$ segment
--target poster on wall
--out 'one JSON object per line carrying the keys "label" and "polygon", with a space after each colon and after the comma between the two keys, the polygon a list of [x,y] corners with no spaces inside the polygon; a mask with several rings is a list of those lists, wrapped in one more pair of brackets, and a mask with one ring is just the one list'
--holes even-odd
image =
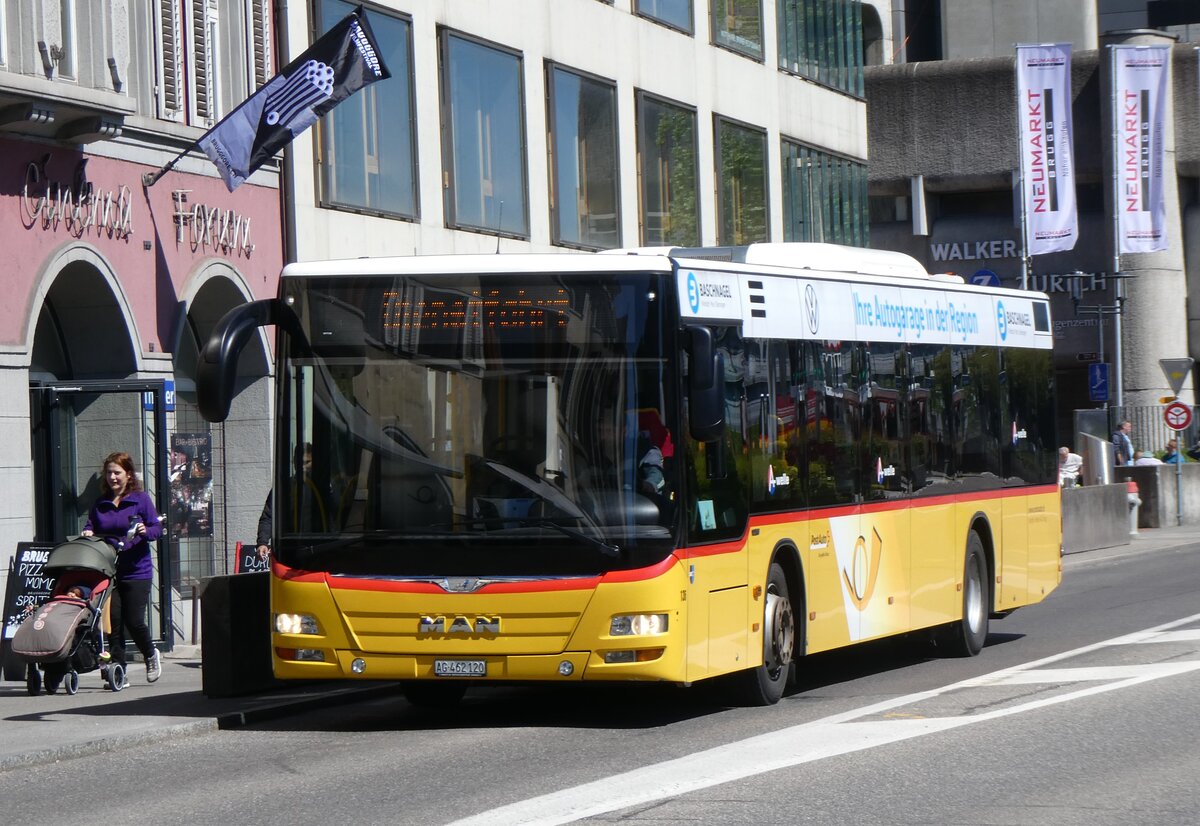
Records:
{"label": "poster on wall", "polygon": [[172,535],[177,538],[211,537],[213,533],[212,518],[212,452],[211,433],[176,433],[171,435],[171,459],[169,479],[171,500],[170,513]]}
{"label": "poster on wall", "polygon": [[1078,235],[1073,146],[1070,43],[1032,46],[1017,45],[1018,118],[1021,147],[1022,205],[1027,236],[1027,252],[1030,256],[1074,250]]}

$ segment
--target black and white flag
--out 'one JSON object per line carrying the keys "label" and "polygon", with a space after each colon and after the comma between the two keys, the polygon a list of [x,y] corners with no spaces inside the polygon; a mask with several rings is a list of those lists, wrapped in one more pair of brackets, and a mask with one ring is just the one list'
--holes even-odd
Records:
{"label": "black and white flag", "polygon": [[197,143],[217,167],[231,193],[265,162],[343,100],[370,84],[390,77],[363,11],[360,7],[329,30],[264,86],[205,134]]}

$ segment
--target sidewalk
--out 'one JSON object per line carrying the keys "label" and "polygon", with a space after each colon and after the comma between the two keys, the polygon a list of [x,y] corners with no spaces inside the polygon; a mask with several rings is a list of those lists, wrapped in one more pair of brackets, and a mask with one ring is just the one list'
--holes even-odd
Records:
{"label": "sidewalk", "polygon": [[201,662],[197,646],[186,646],[163,657],[162,677],[154,684],[147,684],[142,663],[130,663],[128,688],[115,693],[105,689],[98,670],[81,675],[77,695],[69,696],[61,689],[54,695],[29,696],[25,683],[0,681],[0,772],[21,765],[31,765],[102,752],[190,734],[235,727],[299,712],[310,706],[326,706],[399,690],[396,683],[342,681],[298,684],[241,697],[209,699],[202,692]]}
{"label": "sidewalk", "polygon": [[[29,696],[24,682],[0,682],[0,770],[98,753],[174,737],[249,724],[303,711],[306,707],[325,706],[340,702],[352,702],[382,693],[396,693],[396,683],[338,681],[334,683],[299,684],[243,697],[210,699],[202,693],[201,660],[196,646],[185,646],[164,657],[162,678],[154,684],[146,684],[144,668],[139,662],[130,665],[130,686],[117,694],[104,689],[98,670],[81,676],[78,694],[71,696],[65,694]],[[1200,529],[1193,525],[1140,531],[1128,545],[1072,554],[1063,559],[1067,568],[1133,555],[1161,551],[1200,543]]]}

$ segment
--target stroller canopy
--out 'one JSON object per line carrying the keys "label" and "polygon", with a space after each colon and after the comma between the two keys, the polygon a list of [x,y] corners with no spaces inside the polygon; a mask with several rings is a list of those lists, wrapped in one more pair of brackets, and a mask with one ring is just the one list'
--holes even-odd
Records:
{"label": "stroller canopy", "polygon": [[116,550],[106,541],[100,538],[80,536],[56,546],[50,553],[48,560],[44,566],[44,571],[48,574],[57,576],[65,570],[83,568],[96,571],[110,578],[116,574]]}

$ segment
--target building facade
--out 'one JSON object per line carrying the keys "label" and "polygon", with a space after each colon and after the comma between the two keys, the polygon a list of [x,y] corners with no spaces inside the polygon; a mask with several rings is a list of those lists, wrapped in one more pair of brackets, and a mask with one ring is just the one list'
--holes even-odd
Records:
{"label": "building facade", "polygon": [[[870,29],[876,53],[891,31],[874,5],[838,0],[504,0],[472,5],[449,0],[387,0],[365,6],[392,76],[342,104],[288,150],[285,171],[292,202],[289,257],[299,260],[366,255],[530,251],[819,239],[866,244],[866,112],[862,87],[862,31]],[[289,4],[286,38],[290,55],[357,5],[344,0]]]}
{"label": "building facade", "polygon": [[[1200,180],[1200,143],[1197,139],[1197,62],[1194,41],[1200,34],[1200,6],[1190,14],[1162,15],[1167,4],[1086,0],[1002,3],[982,0],[936,4],[928,29],[910,38],[922,47],[899,56],[920,61],[867,68],[866,77],[870,138],[871,244],[912,253],[932,271],[948,271],[1046,291],[1053,297],[1060,434],[1070,444],[1076,410],[1155,405],[1171,391],[1158,359],[1200,356],[1200,316],[1191,297],[1200,284],[1196,211]],[[1072,48],[1072,111],[1080,238],[1072,251],[1023,259],[1019,190],[1015,62],[1013,43],[1070,43]],[[1168,250],[1154,253],[1116,255],[1114,246],[1111,75],[1110,45],[1168,45],[1171,50],[1164,163]],[[1107,402],[1095,384],[1098,364],[1109,364]],[[1182,398],[1194,404],[1190,377]],[[1163,445],[1150,441],[1141,448],[1159,450]]]}
{"label": "building facade", "polygon": [[5,563],[20,542],[54,543],[79,532],[99,489],[101,462],[112,451],[130,452],[168,527],[158,546],[152,625],[156,638],[170,644],[186,638],[190,614],[183,606],[202,577],[228,568],[227,550],[235,539],[251,541],[269,481],[270,342],[263,338],[243,361],[244,389],[231,422],[212,428],[195,412],[193,379],[199,344],[218,318],[233,305],[275,293],[283,250],[277,169],[264,171],[231,195],[205,157],[189,154],[151,184],[144,178],[165,166],[273,72],[270,3],[260,0],[13,0],[0,5],[0,241],[4,298],[0,303],[0,482],[6,494],[0,509],[0,545]]}

